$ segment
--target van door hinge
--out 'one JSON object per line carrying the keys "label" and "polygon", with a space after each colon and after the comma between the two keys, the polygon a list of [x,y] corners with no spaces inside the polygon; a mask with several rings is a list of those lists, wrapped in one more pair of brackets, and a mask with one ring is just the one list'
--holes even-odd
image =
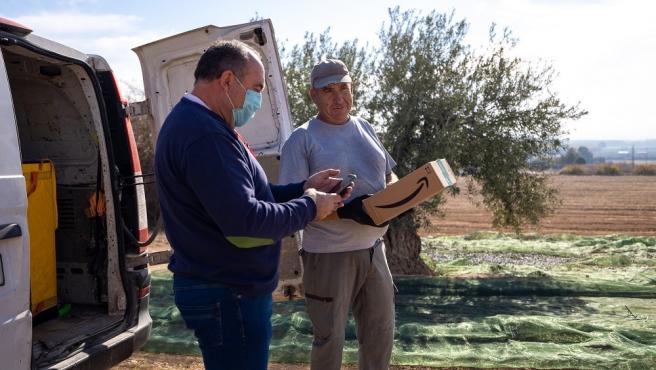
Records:
{"label": "van door hinge", "polygon": [[151,115],[149,99],[145,99],[147,100],[136,102],[130,102],[127,108],[127,112],[132,118],[136,118],[140,116],[147,116]]}

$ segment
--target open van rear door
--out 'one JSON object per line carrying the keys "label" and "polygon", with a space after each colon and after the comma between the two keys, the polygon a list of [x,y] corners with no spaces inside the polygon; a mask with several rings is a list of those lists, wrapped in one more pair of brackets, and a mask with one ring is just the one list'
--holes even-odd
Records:
{"label": "open van rear door", "polygon": [[10,91],[4,59],[0,53],[0,360],[0,367],[10,369],[29,369],[32,346],[32,315],[30,311],[30,298],[29,239],[26,212],[27,208],[26,187],[21,166],[21,158],[12,96]]}
{"label": "open van rear door", "polygon": [[[266,88],[263,93],[262,107],[250,123],[238,130],[247,140],[272,184],[277,182],[281,147],[293,130],[293,126],[284,83],[281,64],[271,21],[267,19],[239,25],[223,27],[210,25],[152,42],[133,49],[140,59],[143,75],[146,99],[145,113],[150,114],[152,118],[153,137],[155,139],[167,115],[184,94],[192,90],[194,81],[193,74],[198,61],[203,52],[216,41],[236,39],[246,43],[260,53],[265,68]],[[298,235],[283,239],[281,255],[279,292],[291,298],[301,285],[302,267],[298,255],[299,240]]]}

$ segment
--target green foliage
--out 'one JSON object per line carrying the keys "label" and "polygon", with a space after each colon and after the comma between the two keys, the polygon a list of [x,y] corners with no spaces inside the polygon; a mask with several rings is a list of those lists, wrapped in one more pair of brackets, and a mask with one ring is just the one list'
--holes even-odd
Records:
{"label": "green foliage", "polygon": [[567,150],[559,159],[560,164],[563,166],[569,165],[576,164],[578,159],[580,159],[580,157],[578,153],[575,148],[570,147]]}
{"label": "green foliage", "polygon": [[636,175],[643,176],[656,176],[656,165],[637,165],[632,171],[630,165],[625,163],[623,164],[601,163],[600,164],[590,165],[584,165],[574,164],[565,166],[559,173],[561,175],[587,175],[591,174],[603,176]]}
{"label": "green foliage", "polygon": [[581,165],[568,165],[559,172],[559,174],[564,175],[584,175],[585,173],[585,168]]}
{"label": "green foliage", "polygon": [[600,164],[595,166],[595,174],[597,175],[610,176],[616,176],[621,175],[621,170],[619,166],[614,164]]}
{"label": "green foliage", "polygon": [[576,164],[589,164],[593,163],[594,158],[592,153],[586,146],[582,146],[577,149],[570,147],[564,154],[560,156],[559,160],[560,166],[566,166]]}
{"label": "green foliage", "polygon": [[633,172],[635,175],[648,176],[656,176],[656,165],[639,165],[637,166],[636,166]]}
{"label": "green foliage", "polygon": [[306,33],[304,37],[304,43],[300,45],[295,45],[290,49],[284,46],[281,49],[281,56],[284,66],[283,74],[287,85],[287,93],[293,120],[296,126],[300,125],[316,114],[316,109],[309,95],[310,83],[310,74],[313,66],[320,61],[326,59],[340,59],[347,65],[353,80],[354,108],[358,114],[367,114],[359,109],[364,106],[367,92],[371,89],[368,77],[371,72],[372,55],[366,48],[359,46],[357,39],[339,44],[333,41],[330,35],[330,28],[326,30],[318,36],[313,33]]}
{"label": "green foliage", "polygon": [[[528,158],[544,158],[561,147],[562,123],[566,120],[579,118],[586,113],[578,108],[565,106],[551,90],[554,72],[550,65],[536,66],[508,54],[516,44],[508,30],[497,36],[494,25],[490,31],[490,43],[485,51],[475,52],[464,41],[468,26],[464,20],[455,21],[451,15],[434,12],[422,16],[412,11],[402,12],[397,8],[390,11],[390,22],[380,33],[381,44],[375,66],[376,91],[368,107],[383,134],[384,141],[399,165],[396,170],[402,176],[428,161],[445,157],[454,168],[472,176],[480,184],[485,205],[492,210],[494,225],[518,228],[527,223],[535,224],[557,205],[556,191],[547,184],[546,177],[528,172]],[[439,206],[439,199],[425,204],[423,208],[434,209]]]}
{"label": "green foliage", "polygon": [[593,163],[594,157],[593,153],[586,147],[584,146],[580,146],[577,151],[578,156],[583,160],[583,163],[587,163],[589,164]]}
{"label": "green foliage", "polygon": [[455,139],[468,110],[466,97],[469,93],[466,77],[470,70],[469,62],[471,58],[463,41],[467,27],[464,21],[453,24],[451,16],[433,13],[426,17],[419,17],[413,12],[401,13],[398,8],[390,12],[390,24],[380,32],[381,45],[377,53],[375,76],[377,90],[368,108],[374,113],[375,122],[384,133],[384,140],[398,164],[396,171],[402,177],[424,163],[437,158],[447,158],[452,166],[459,167],[455,159],[460,145],[466,145],[466,137]]}

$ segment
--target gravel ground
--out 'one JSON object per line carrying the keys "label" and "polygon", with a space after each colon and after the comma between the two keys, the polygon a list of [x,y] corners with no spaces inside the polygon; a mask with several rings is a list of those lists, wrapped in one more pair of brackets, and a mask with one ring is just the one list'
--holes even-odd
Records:
{"label": "gravel ground", "polygon": [[462,253],[458,252],[450,253],[433,250],[424,252],[436,262],[441,263],[450,262],[456,260],[463,259],[467,260],[469,264],[473,265],[484,264],[509,265],[523,265],[534,266],[539,268],[568,263],[574,261],[576,258],[553,256],[538,254],[508,253]]}

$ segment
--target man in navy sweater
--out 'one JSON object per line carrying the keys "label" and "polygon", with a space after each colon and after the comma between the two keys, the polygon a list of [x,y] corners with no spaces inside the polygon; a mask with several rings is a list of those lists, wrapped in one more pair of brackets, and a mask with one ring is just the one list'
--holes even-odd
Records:
{"label": "man in navy sweater", "polygon": [[257,52],[238,40],[215,44],[201,56],[194,74],[196,80],[192,92],[181,99],[168,116],[158,136],[155,163],[157,189],[167,237],[174,251],[168,267],[174,274],[175,302],[187,326],[194,331],[207,369],[266,369],[271,331],[272,292],[277,285],[281,238],[303,228],[311,221],[321,220],[341,206],[348,196],[324,193],[338,184],[338,170],[326,170],[310,176],[306,181],[282,186],[268,183],[265,173],[254,157],[240,140],[234,128],[249,122],[261,105],[261,92],[265,87],[264,68]]}

